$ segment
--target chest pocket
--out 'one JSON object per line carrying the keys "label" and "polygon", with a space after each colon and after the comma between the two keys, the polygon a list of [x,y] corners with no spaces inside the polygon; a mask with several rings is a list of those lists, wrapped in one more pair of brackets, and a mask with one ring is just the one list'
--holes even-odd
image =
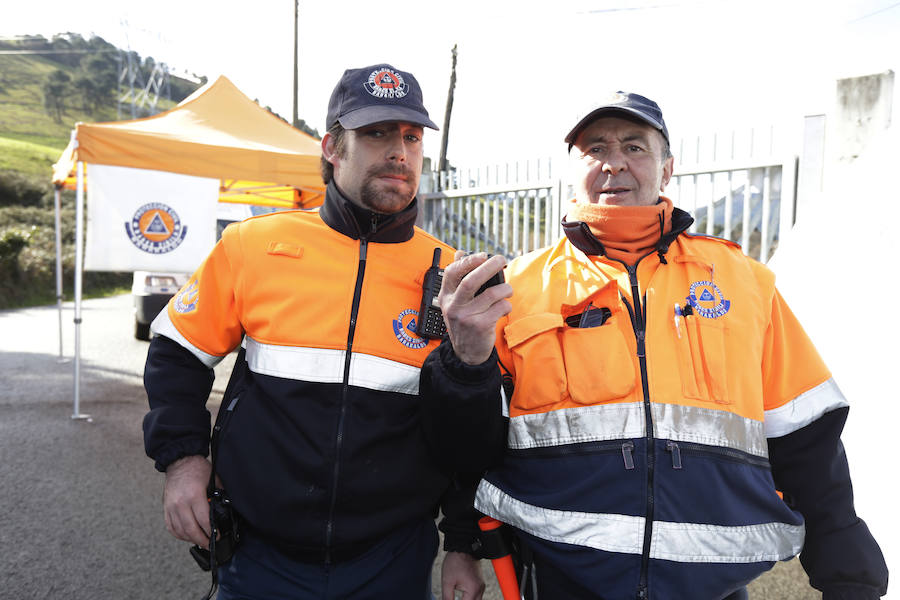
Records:
{"label": "chest pocket", "polygon": [[632,360],[623,336],[616,322],[620,314],[614,311],[602,326],[580,328],[567,326],[561,313],[542,313],[531,315],[509,324],[503,332],[515,362],[516,374],[516,391],[512,399],[513,406],[528,412],[569,399],[576,404],[589,405],[612,401],[628,395],[635,387],[635,374]]}
{"label": "chest pocket", "polygon": [[686,397],[723,404],[730,404],[727,392],[725,340],[726,329],[723,323],[694,314],[684,318],[684,329],[679,340],[679,363],[682,381],[682,391]]}

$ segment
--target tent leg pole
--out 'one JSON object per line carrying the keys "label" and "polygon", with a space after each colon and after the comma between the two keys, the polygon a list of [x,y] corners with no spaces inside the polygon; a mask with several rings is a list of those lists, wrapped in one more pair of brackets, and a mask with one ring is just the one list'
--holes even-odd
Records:
{"label": "tent leg pole", "polygon": [[56,262],[56,294],[58,311],[59,329],[59,355],[58,362],[65,362],[63,351],[63,310],[62,306],[63,302],[62,272],[61,255],[61,209],[60,188],[55,188],[55,240]]}
{"label": "tent leg pole", "polygon": [[80,161],[77,164],[76,211],[76,250],[74,276],[74,292],[75,300],[74,323],[75,327],[74,342],[74,398],[72,419],[91,421],[90,415],[80,413],[80,337],[81,315],[82,285],[83,256],[84,186],[84,163]]}

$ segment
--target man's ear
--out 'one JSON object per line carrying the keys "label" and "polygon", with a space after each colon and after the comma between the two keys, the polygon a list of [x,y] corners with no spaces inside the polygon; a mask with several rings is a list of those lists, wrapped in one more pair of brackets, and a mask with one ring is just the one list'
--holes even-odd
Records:
{"label": "man's ear", "polygon": [[665,188],[668,184],[672,176],[674,168],[674,158],[670,157],[666,159],[664,164],[662,177],[660,187],[660,192],[664,192]]}
{"label": "man's ear", "polygon": [[331,134],[326,132],[321,141],[322,155],[328,162],[334,165],[337,158],[337,154],[335,150],[334,138]]}

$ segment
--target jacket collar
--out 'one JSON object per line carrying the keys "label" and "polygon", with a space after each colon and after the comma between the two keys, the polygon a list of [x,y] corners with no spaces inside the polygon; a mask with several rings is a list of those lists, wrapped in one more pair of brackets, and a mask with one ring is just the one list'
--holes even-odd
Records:
{"label": "jacket collar", "polygon": [[[599,255],[606,256],[606,252],[602,243],[595,237],[586,223],[579,221],[567,222],[564,218],[562,224],[563,230],[570,243],[587,255]],[[682,233],[688,229],[694,220],[687,212],[675,207],[672,214],[672,227],[669,233],[661,237],[655,248],[662,258],[668,250],[669,245]]]}
{"label": "jacket collar", "polygon": [[369,242],[390,243],[398,243],[407,241],[413,237],[415,223],[418,211],[416,198],[402,211],[392,214],[377,213],[358,206],[347,199],[332,180],[327,186],[324,203],[319,210],[319,215],[328,226],[351,239],[364,239]]}

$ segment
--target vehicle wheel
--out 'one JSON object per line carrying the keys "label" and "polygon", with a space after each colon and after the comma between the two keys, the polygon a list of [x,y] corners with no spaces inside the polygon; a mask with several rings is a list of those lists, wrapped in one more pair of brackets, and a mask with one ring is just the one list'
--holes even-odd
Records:
{"label": "vehicle wheel", "polygon": [[141,323],[135,320],[135,324],[134,335],[136,339],[146,341],[150,341],[150,324]]}

